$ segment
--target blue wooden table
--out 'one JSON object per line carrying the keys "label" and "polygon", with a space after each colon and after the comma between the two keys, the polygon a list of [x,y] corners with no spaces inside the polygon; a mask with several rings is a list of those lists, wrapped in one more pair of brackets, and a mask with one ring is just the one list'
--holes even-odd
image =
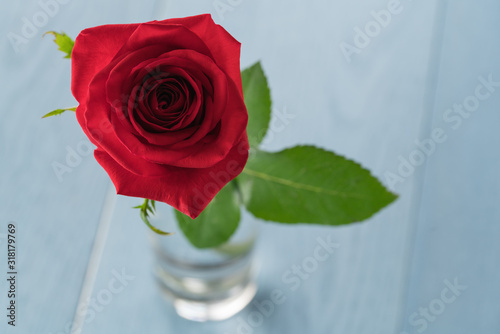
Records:
{"label": "blue wooden table", "polygon": [[[500,2],[495,0],[463,1],[360,0],[356,1],[240,0],[201,1],[189,0],[128,1],[24,0],[0,3],[0,77],[2,83],[0,97],[0,243],[2,278],[0,285],[1,333],[46,334],[89,333],[236,333],[381,333],[500,333],[500,110]],[[358,160],[401,196],[396,203],[364,223],[336,228],[264,224],[257,251],[260,268],[256,301],[235,317],[219,323],[195,323],[179,318],[158,292],[152,276],[152,259],[147,230],[131,207],[140,203],[137,199],[116,196],[107,176],[88,151],[88,142],[71,113],[41,121],[40,116],[51,110],[76,104],[70,93],[70,63],[42,33],[49,30],[64,31],[73,37],[86,27],[109,23],[130,23],[198,14],[208,12],[242,43],[242,67],[261,59],[271,85],[275,118],[284,123],[264,142],[269,151],[308,142]],[[16,224],[17,258],[16,327],[8,326],[7,223]],[[336,248],[316,270],[291,282],[290,269],[312,256],[319,238],[335,243]],[[283,293],[280,304],[267,304],[276,289]]]}

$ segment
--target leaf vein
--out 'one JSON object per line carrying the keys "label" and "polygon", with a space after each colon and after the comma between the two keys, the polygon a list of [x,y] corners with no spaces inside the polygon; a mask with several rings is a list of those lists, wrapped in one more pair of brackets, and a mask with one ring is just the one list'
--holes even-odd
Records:
{"label": "leaf vein", "polygon": [[280,184],[301,190],[305,190],[317,193],[340,197],[349,198],[365,198],[364,196],[356,194],[342,192],[323,188],[305,184],[296,182],[264,173],[247,168],[246,167],[242,173],[252,176],[257,177],[266,181],[272,182]]}

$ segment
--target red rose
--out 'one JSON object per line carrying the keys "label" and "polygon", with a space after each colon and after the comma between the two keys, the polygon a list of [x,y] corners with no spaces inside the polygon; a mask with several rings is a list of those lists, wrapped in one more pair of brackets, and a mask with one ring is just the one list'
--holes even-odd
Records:
{"label": "red rose", "polygon": [[99,26],[82,31],[76,40],[72,54],[72,91],[79,104],[76,113],[78,121],[88,137],[97,147],[94,156],[111,178],[119,194],[166,202],[195,219],[222,187],[241,172],[248,158],[248,142],[246,133],[247,115],[242,93],[240,66],[240,44],[221,27],[215,24],[209,15],[198,16],[137,24]]}

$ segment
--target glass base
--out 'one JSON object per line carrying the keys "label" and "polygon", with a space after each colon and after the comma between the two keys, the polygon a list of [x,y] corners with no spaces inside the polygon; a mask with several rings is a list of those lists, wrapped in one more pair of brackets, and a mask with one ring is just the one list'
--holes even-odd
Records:
{"label": "glass base", "polygon": [[173,305],[180,316],[193,321],[218,321],[228,319],[240,311],[251,302],[257,291],[255,280],[257,269],[253,251],[258,232],[258,223],[248,214],[243,213],[237,230],[225,244],[212,248],[197,249],[186,238],[175,222],[172,210],[163,210],[160,205],[154,216],[156,226],[164,230],[176,233],[170,237],[159,236],[153,233],[151,235],[152,248],[155,256],[154,271],[161,293]]}
{"label": "glass base", "polygon": [[[203,299],[193,295],[190,297],[186,295],[182,296],[171,288],[164,282],[169,280],[168,275],[160,269],[157,269],[157,281],[163,295],[168,301],[172,303],[178,315],[186,319],[199,322],[212,321],[218,321],[225,320],[235,315],[247,306],[253,299],[257,291],[257,286],[253,280],[249,280],[243,285],[234,288],[227,292],[226,296],[215,299],[213,298]],[[187,282],[188,285],[196,286],[199,282]]]}

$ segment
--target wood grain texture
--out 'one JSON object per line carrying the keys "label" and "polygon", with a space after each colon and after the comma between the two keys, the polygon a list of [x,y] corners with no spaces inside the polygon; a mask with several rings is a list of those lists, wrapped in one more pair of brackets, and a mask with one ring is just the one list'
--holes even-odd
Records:
{"label": "wood grain texture", "polygon": [[[401,319],[405,330],[411,333],[421,330],[427,333],[500,333],[500,287],[498,283],[500,279],[500,211],[499,207],[500,193],[500,153],[498,149],[500,142],[500,134],[497,128],[500,123],[500,45],[497,34],[500,3],[493,1],[482,1],[474,3],[465,1],[449,1],[447,11],[433,112],[427,135],[434,129],[442,127],[448,139],[437,147],[435,153],[428,159],[423,184],[420,207],[416,222],[417,230],[409,280],[408,297],[405,316]],[[441,292],[446,288],[445,279],[453,283],[456,277],[458,284],[467,288],[441,311],[440,306]],[[419,316],[420,324],[415,326],[409,322],[409,317],[420,308],[434,308],[435,312],[425,326]],[[479,95],[491,94],[478,102],[477,109],[473,104],[477,86],[482,84],[479,76],[487,80],[490,75],[497,84],[490,92],[484,88],[479,90]],[[471,113],[464,107],[465,114],[452,122],[446,122],[447,109],[453,109],[455,104],[470,104]]]}
{"label": "wood grain texture", "polygon": [[[401,196],[396,203],[366,222],[337,228],[264,224],[256,255],[260,265],[258,303],[268,300],[273,289],[283,290],[286,299],[260,325],[252,327],[253,333],[362,333],[496,333],[500,330],[499,245],[499,153],[500,136],[494,127],[499,123],[500,87],[454,131],[443,119],[444,111],[475,93],[479,76],[500,78],[500,44],[497,37],[499,5],[494,1],[400,1],[402,10],[348,63],[339,48],[342,42],[353,44],[354,29],[374,20],[371,12],[388,8],[388,0],[346,2],[285,0],[269,1],[232,1],[232,9],[221,15],[210,1],[181,0],[135,1],[71,1],[62,7],[42,30],[63,30],[73,37],[85,27],[107,23],[139,22],[208,12],[242,43],[242,68],[261,60],[270,84],[273,101],[274,128],[264,141],[266,150],[278,150],[299,144],[314,144],[357,160],[385,182],[386,171],[396,173],[402,156],[407,159],[418,147],[415,142],[427,139],[435,128],[444,128],[447,140],[394,189]],[[6,37],[0,41],[2,87],[0,133],[0,190],[1,236],[8,221],[16,221],[19,228],[19,328],[8,328],[9,333],[69,334],[65,327],[73,321],[109,179],[90,155],[59,182],[50,165],[54,161],[64,162],[67,146],[74,149],[85,139],[71,114],[41,121],[40,117],[49,110],[74,104],[69,92],[69,64],[50,41],[34,37],[20,54],[14,53]],[[180,319],[159,294],[152,276],[152,259],[147,229],[131,207],[140,203],[138,199],[118,197],[94,286],[82,333],[198,333],[237,334],[240,325],[259,309],[254,303],[239,315],[224,322],[201,324]],[[468,288],[425,328],[409,322],[409,317],[432,304],[437,308],[446,281],[456,279]],[[296,286],[288,280],[291,268],[312,255],[320,237],[340,245],[330,257]],[[21,33],[23,15],[29,18],[41,9],[36,1],[1,3],[1,31]],[[109,295],[110,285],[121,271],[130,277],[119,292]],[[0,282],[0,303],[5,304],[5,281]]]}

